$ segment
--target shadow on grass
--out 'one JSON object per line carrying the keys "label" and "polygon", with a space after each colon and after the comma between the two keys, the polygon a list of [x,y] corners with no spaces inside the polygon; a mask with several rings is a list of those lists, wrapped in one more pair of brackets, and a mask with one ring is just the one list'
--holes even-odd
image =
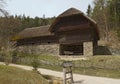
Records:
{"label": "shadow on grass", "polygon": [[94,47],[94,51],[93,49],[94,55],[112,55],[112,54],[108,47],[106,46],[98,46]]}

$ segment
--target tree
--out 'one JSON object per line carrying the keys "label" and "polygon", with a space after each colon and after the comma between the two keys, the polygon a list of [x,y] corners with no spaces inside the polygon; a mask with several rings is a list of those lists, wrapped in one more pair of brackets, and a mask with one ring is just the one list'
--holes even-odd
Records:
{"label": "tree", "polygon": [[48,19],[45,18],[45,15],[43,15],[42,22],[41,21],[41,26],[48,25],[49,22]]}
{"label": "tree", "polygon": [[7,16],[8,14],[8,12],[7,11],[3,9],[5,2],[5,0],[0,0],[0,17],[2,15]]}
{"label": "tree", "polygon": [[94,3],[94,7],[92,15],[92,18],[96,20],[98,24],[99,28],[100,26],[100,31],[102,32],[101,36],[104,37],[104,38],[107,42],[109,39],[109,32],[108,19],[108,15],[107,4],[107,0],[95,0]]}
{"label": "tree", "polygon": [[35,17],[34,22],[34,26],[37,26],[35,27],[40,26],[40,18],[39,17]]}
{"label": "tree", "polygon": [[18,19],[13,17],[14,16],[9,16],[5,17],[0,17],[0,45],[3,49],[2,50],[4,54],[4,60],[7,65],[11,60],[11,58],[12,46],[10,40],[13,35],[16,34],[17,31],[18,33],[19,29],[18,29],[20,25],[21,25],[19,20]]}
{"label": "tree", "polygon": [[98,26],[100,31],[100,35],[102,40],[106,40],[107,42],[111,42],[112,44],[113,40],[115,42],[116,40],[116,43],[119,42],[120,34],[120,0],[94,0],[94,6],[92,16],[93,19],[96,20],[97,24],[98,22]]}
{"label": "tree", "polygon": [[109,12],[111,17],[110,18],[111,22],[112,20],[111,25],[112,23],[111,27],[116,28],[118,28],[120,25],[120,0],[112,0],[108,2],[109,4]]}
{"label": "tree", "polygon": [[91,17],[92,11],[92,9],[90,5],[88,5],[87,14],[87,16]]}
{"label": "tree", "polygon": [[[3,27],[3,22],[2,17],[0,17],[0,47],[2,47],[1,52],[2,50],[2,54],[3,54],[5,58],[4,61],[7,61],[5,63],[7,64],[11,61],[7,59],[9,59],[10,55],[8,47],[9,46],[5,46],[10,42],[5,41],[8,39],[3,37],[7,35],[3,34],[5,33]],[[3,9],[4,2],[5,4],[4,0],[0,0],[0,16],[3,16],[3,15],[7,17],[8,13]],[[6,25],[6,24],[5,23],[5,25]],[[6,45],[6,43],[7,43],[7,44]],[[3,48],[3,46],[4,46],[4,47]]]}

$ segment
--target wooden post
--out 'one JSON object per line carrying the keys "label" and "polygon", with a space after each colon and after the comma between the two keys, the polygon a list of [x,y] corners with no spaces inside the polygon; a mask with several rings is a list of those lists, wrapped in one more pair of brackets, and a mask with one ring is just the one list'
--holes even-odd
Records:
{"label": "wooden post", "polygon": [[[69,80],[71,84],[73,83],[73,78],[72,67],[72,63],[70,62],[64,62],[63,65],[63,84],[67,84],[68,79]],[[67,74],[70,74],[70,77],[67,77]]]}
{"label": "wooden post", "polygon": [[67,68],[63,67],[63,84],[66,84],[66,69]]}
{"label": "wooden post", "polygon": [[72,69],[72,65],[70,68],[70,71],[71,83],[73,83],[73,76]]}
{"label": "wooden post", "polygon": [[63,54],[62,49],[62,44],[60,44],[59,47],[59,54],[62,55]]}

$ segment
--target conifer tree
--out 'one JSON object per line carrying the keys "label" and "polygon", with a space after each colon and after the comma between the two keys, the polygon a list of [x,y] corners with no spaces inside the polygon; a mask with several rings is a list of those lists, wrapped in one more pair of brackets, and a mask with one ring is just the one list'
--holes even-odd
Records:
{"label": "conifer tree", "polygon": [[91,17],[92,11],[91,5],[88,5],[87,14],[87,16]]}

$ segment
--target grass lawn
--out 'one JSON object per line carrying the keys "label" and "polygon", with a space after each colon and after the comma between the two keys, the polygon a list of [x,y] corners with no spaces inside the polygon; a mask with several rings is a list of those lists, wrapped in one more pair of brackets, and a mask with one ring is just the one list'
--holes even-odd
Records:
{"label": "grass lawn", "polygon": [[[74,65],[73,70],[74,73],[77,73],[87,75],[96,76],[103,77],[116,78],[120,79],[120,56],[103,55],[102,55],[98,55],[100,56],[93,56],[91,57],[87,60],[72,61]],[[62,66],[63,60],[59,60],[61,59],[57,56],[45,55],[37,55],[38,65],[39,63],[38,67],[48,69],[59,71],[62,71]],[[36,55],[22,54],[18,56],[21,56],[20,60],[21,59],[18,63],[19,64],[27,65],[31,66],[31,62],[32,62],[34,56],[36,56]]]}
{"label": "grass lawn", "polygon": [[104,56],[100,55],[102,56],[94,56],[89,59],[90,60],[80,61],[74,61],[75,63],[80,64],[82,63],[83,65],[83,67],[77,67],[73,68],[73,71],[76,73],[87,75],[96,76],[103,77],[116,78],[120,79],[120,56]]}
{"label": "grass lawn", "polygon": [[120,70],[108,70],[104,69],[92,68],[75,68],[73,69],[74,73],[78,73],[84,75],[95,76],[102,77],[115,78],[120,79]]}
{"label": "grass lawn", "polygon": [[35,72],[31,71],[23,70],[18,68],[2,65],[0,65],[0,84],[48,84],[47,80],[45,79],[39,74]]}
{"label": "grass lawn", "polygon": [[[120,56],[106,56],[102,55],[104,56],[100,55],[102,56],[94,56],[90,58],[88,59],[90,60],[82,60],[76,61],[72,61],[75,65],[73,68],[73,72],[76,73],[82,74],[85,75],[95,76],[102,77],[115,78],[120,79]],[[59,58],[57,57],[47,55],[45,56],[39,56],[39,59],[42,60],[43,60],[43,59],[47,61],[56,62],[56,64],[55,65],[59,62],[60,62]],[[38,67],[49,69],[60,71],[62,71],[62,66],[58,65],[60,66],[55,66],[53,65],[49,66],[49,65],[40,64],[40,66]],[[63,60],[61,61],[61,62],[63,62]]]}

